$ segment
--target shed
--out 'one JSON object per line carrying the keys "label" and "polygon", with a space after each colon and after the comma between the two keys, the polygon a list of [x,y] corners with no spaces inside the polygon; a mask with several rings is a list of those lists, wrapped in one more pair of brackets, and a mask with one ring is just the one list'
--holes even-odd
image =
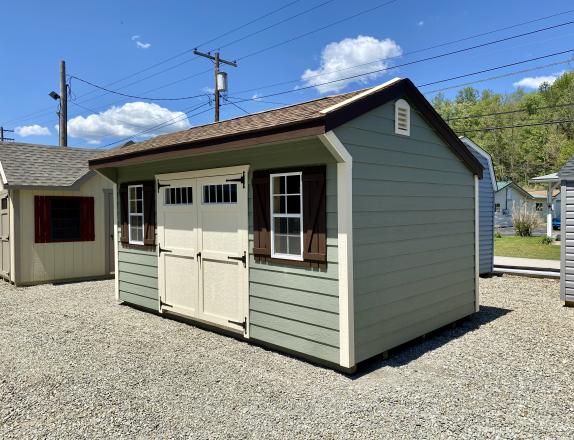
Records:
{"label": "shed", "polygon": [[167,315],[177,315],[253,342],[308,358],[346,371],[353,371],[358,363],[478,311],[478,181],[483,168],[409,79],[396,79],[373,88],[328,97],[167,134],[110,151],[90,161],[91,167],[117,183],[118,204],[116,299]]}
{"label": "shed", "polygon": [[565,301],[565,305],[574,306],[574,155],[567,162],[564,166],[558,173],[558,178],[560,182],[561,194],[561,266],[560,289],[561,300]]}
{"label": "shed", "polygon": [[470,139],[466,137],[461,137],[462,141],[470,150],[483,167],[483,177],[479,183],[479,202],[480,218],[479,222],[480,228],[480,266],[479,271],[480,275],[487,276],[493,273],[494,245],[494,218],[495,194],[497,190],[497,186],[495,174],[491,156]]}
{"label": "shed", "polygon": [[526,190],[513,181],[496,181],[497,188],[495,195],[495,227],[511,227],[513,210],[525,207],[535,212],[537,208],[535,198]]}
{"label": "shed", "polygon": [[114,272],[114,242],[111,236],[113,232],[113,183],[88,168],[88,161],[100,154],[102,150],[57,147],[20,143],[0,143],[0,226],[2,247],[0,273],[3,278],[17,285],[25,285],[48,282],[99,278],[108,277]]}

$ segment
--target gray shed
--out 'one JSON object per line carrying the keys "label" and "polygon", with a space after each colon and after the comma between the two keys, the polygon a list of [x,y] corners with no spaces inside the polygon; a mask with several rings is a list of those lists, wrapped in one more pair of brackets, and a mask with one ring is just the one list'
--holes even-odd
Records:
{"label": "gray shed", "polygon": [[461,139],[484,168],[483,176],[479,183],[479,238],[480,242],[479,251],[479,271],[481,276],[487,276],[493,273],[494,221],[495,193],[497,189],[496,179],[492,162],[492,157],[469,138],[462,136]]}
{"label": "gray shed", "polygon": [[561,264],[560,291],[561,299],[569,306],[574,306],[574,207],[574,156],[572,156],[558,174],[560,180],[562,201],[561,202]]}

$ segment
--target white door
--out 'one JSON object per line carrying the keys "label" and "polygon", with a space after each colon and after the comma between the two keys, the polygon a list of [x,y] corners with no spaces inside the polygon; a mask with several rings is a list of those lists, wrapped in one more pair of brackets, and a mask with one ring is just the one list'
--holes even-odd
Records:
{"label": "white door", "polygon": [[160,311],[169,310],[187,316],[194,317],[197,311],[198,289],[198,261],[197,216],[195,179],[166,180],[162,179],[158,181],[157,214],[157,222],[159,269]]}
{"label": "white door", "polygon": [[157,176],[159,195],[157,199],[159,260],[160,311],[167,310],[235,331],[247,334],[247,311],[248,307],[247,278],[247,203],[246,166],[202,171]]}
{"label": "white door", "polygon": [[9,278],[10,272],[10,229],[9,206],[9,201],[8,194],[3,194],[0,199],[0,244],[1,242],[0,256],[1,262],[0,269],[3,275],[7,278]]}

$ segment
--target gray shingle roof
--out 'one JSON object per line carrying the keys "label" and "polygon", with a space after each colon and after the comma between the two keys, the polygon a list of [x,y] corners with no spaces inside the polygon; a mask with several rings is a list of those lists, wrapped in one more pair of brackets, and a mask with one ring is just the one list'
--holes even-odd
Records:
{"label": "gray shingle roof", "polygon": [[574,178],[574,156],[572,156],[566,163],[558,173],[559,178]]}
{"label": "gray shingle roof", "polygon": [[88,165],[88,160],[98,157],[103,151],[98,149],[66,148],[43,145],[10,142],[0,143],[0,161],[9,187],[71,187],[80,179],[90,172]]}

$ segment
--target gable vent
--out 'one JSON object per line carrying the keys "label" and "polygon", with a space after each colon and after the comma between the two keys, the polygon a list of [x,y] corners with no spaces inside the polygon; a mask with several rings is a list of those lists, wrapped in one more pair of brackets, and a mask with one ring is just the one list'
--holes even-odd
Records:
{"label": "gable vent", "polygon": [[395,106],[395,133],[401,135],[410,136],[410,106],[405,100],[401,99],[396,101]]}

